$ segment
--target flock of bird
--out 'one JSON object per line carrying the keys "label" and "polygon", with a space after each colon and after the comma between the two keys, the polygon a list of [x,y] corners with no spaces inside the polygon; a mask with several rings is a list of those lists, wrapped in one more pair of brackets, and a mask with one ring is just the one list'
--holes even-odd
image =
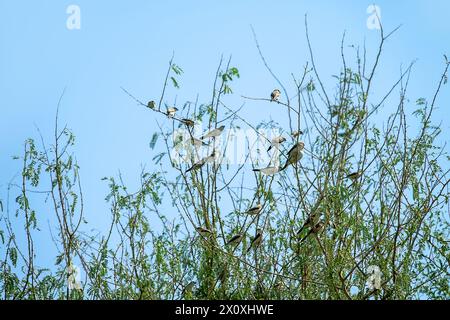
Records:
{"label": "flock of bird", "polygon": [[[274,166],[270,166],[263,168],[256,168],[252,170],[255,172],[259,172],[265,175],[273,175],[284,170],[290,165],[294,165],[302,159],[305,143],[301,141],[294,144],[288,152],[286,161],[283,167]],[[313,212],[306,220],[296,235],[300,236],[305,229],[309,228],[308,232],[300,241],[301,244],[309,235],[318,233],[324,228],[324,222],[320,219],[320,215]],[[191,137],[191,141],[194,146],[199,147],[208,145],[204,140],[212,138],[214,139],[220,136],[226,127],[223,125],[208,132],[199,138]],[[211,154],[194,163],[191,167],[186,170],[185,173],[201,169],[205,164],[214,162],[216,159],[216,151],[214,150]],[[249,247],[247,253],[253,248],[257,248],[262,243],[263,235],[263,229],[257,228],[255,236],[252,239]],[[266,152],[268,152],[273,148],[279,149],[280,145],[287,140],[282,136],[277,136],[270,141],[270,145]],[[238,233],[229,238],[225,245],[239,245],[244,238],[244,233]],[[260,214],[263,208],[262,204],[258,203],[257,205],[247,210],[245,214],[256,216]],[[214,232],[204,227],[200,226],[195,229],[200,235],[207,238],[211,236]],[[271,92],[270,101],[278,101],[281,95],[280,89],[276,89]],[[178,109],[175,107],[168,107],[166,114],[169,118],[174,118]],[[358,179],[361,175],[361,170],[345,176],[354,181]],[[189,127],[194,127],[194,121],[187,119],[180,119],[180,121]],[[302,132],[296,131],[290,134],[296,140]],[[154,109],[154,102],[150,101],[148,107]],[[153,106],[149,105],[153,102]]]}

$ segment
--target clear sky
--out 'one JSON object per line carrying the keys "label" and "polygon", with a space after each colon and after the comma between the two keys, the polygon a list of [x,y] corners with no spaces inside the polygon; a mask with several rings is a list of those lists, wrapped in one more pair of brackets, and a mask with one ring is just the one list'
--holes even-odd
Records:
{"label": "clear sky", "polygon": [[[259,58],[252,36],[250,25],[254,27],[265,56],[273,69],[285,83],[289,83],[291,71],[298,74],[308,58],[305,39],[304,14],[308,14],[310,32],[319,70],[327,82],[332,80],[331,75],[340,72],[340,40],[345,29],[348,44],[362,45],[366,42],[368,50],[374,49],[379,38],[378,32],[367,28],[367,7],[374,1],[266,1],[262,0],[200,1],[99,1],[78,0],[64,1],[0,0],[0,199],[5,200],[8,181],[20,170],[20,162],[11,160],[13,155],[21,155],[25,138],[37,136],[36,125],[48,140],[51,136],[56,105],[63,88],[67,88],[62,104],[61,121],[74,131],[77,139],[74,151],[81,169],[87,216],[93,227],[100,228],[109,213],[103,199],[108,189],[101,177],[116,175],[120,170],[131,185],[135,183],[142,165],[151,166],[151,158],[159,151],[148,148],[151,136],[157,129],[156,119],[162,118],[137,105],[120,90],[121,85],[144,101],[159,97],[169,58],[175,51],[175,62],[185,70],[179,90],[169,89],[166,102],[194,100],[198,92],[201,102],[210,99],[214,73],[221,55],[233,57],[233,65],[239,68],[241,77],[232,87],[237,94],[266,97],[277,85],[267,72]],[[381,10],[381,19],[385,29],[390,30],[402,24],[401,28],[386,44],[377,81],[380,86],[392,84],[401,67],[418,58],[411,80],[410,96],[413,101],[420,97],[430,98],[442,70],[444,53],[450,54],[450,2],[446,0],[399,1],[375,1]],[[78,31],[66,28],[67,7],[72,4],[80,7],[81,27]],[[257,112],[260,105],[248,102],[242,113],[255,124],[269,116]],[[443,90],[435,120],[448,119],[449,86]],[[444,134],[449,135],[449,123],[443,122]],[[236,98],[234,107],[238,107],[242,101]],[[274,112],[270,117],[281,122]],[[47,229],[46,222],[41,222],[42,229]]]}

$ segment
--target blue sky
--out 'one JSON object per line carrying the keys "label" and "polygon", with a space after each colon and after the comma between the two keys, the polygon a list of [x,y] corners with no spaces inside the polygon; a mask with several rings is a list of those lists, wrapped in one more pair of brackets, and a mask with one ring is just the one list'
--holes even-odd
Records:
{"label": "blue sky", "polygon": [[[184,69],[180,90],[169,89],[166,102],[194,100],[198,93],[201,101],[210,99],[213,78],[220,56],[233,56],[233,65],[239,68],[241,77],[233,86],[236,95],[265,96],[277,85],[264,68],[253,41],[250,25],[254,27],[265,55],[272,68],[284,82],[289,83],[291,71],[298,74],[308,58],[304,28],[304,14],[308,14],[310,32],[319,70],[326,83],[332,83],[331,75],[340,72],[340,40],[345,29],[348,44],[362,45],[365,40],[369,52],[376,48],[379,32],[366,28],[367,8],[374,1],[216,1],[49,1],[0,0],[0,199],[5,200],[8,181],[20,170],[20,163],[11,159],[22,152],[24,139],[37,136],[36,125],[48,140],[51,136],[56,105],[61,92],[66,88],[61,111],[61,123],[67,123],[76,135],[77,143],[74,150],[81,169],[88,220],[98,229],[110,214],[103,200],[107,189],[101,177],[117,175],[119,169],[132,186],[136,181],[142,165],[151,168],[151,158],[159,151],[148,147],[153,132],[157,131],[156,120],[161,117],[139,107],[120,90],[121,85],[144,101],[159,97],[168,61],[175,51],[175,62]],[[413,101],[422,96],[430,98],[442,70],[444,53],[450,54],[450,25],[448,21],[450,1],[375,1],[381,10],[381,19],[386,31],[402,24],[402,28],[390,38],[385,48],[377,80],[379,88],[388,87],[399,73],[400,67],[418,59],[411,81],[410,96]],[[81,8],[81,30],[68,30],[66,8],[73,3]],[[435,120],[448,118],[449,86],[443,88]],[[248,102],[242,114],[255,124],[268,117],[257,112],[260,105]],[[443,123],[444,134],[449,135],[449,123]],[[242,101],[236,98],[233,102],[236,109]],[[282,122],[275,112],[268,116]]]}

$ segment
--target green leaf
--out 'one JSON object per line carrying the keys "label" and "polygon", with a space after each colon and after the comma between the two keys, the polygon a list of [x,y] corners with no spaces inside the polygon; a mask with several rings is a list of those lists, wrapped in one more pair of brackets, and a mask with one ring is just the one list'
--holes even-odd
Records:
{"label": "green leaf", "polygon": [[17,250],[14,248],[10,248],[9,255],[10,259],[13,264],[14,267],[16,267],[17,263]]}
{"label": "green leaf", "polygon": [[156,144],[158,138],[158,134],[156,133],[154,133],[152,137],[151,141],[149,145],[152,150],[153,150]]}
{"label": "green leaf", "polygon": [[178,89],[179,87],[179,85],[177,81],[174,77],[171,77],[172,82],[174,87]]}

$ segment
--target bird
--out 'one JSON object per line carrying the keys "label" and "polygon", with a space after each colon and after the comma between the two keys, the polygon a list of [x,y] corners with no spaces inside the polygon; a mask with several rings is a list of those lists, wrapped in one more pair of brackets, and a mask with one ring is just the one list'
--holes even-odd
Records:
{"label": "bird", "polygon": [[274,137],[271,141],[271,144],[268,149],[267,152],[269,152],[272,148],[273,147],[277,147],[282,143],[286,141],[286,138],[282,136],[276,136],[278,137]]}
{"label": "bird", "polygon": [[206,162],[205,159],[207,158],[204,158],[195,163],[188,169],[187,169],[185,173],[189,173],[188,172],[197,170],[201,168]]}
{"label": "bird", "polygon": [[281,94],[281,91],[278,89],[274,89],[271,94],[271,101],[278,101],[279,98]]}
{"label": "bird", "polygon": [[185,173],[187,173],[193,170],[195,170],[194,171],[199,169],[206,163],[213,162],[215,159],[216,154],[214,150],[210,155],[202,159],[195,163],[188,169],[187,169]]}
{"label": "bird", "polygon": [[257,205],[247,210],[245,213],[251,215],[256,215],[260,213],[262,209],[262,206],[259,202]]}
{"label": "bird", "polygon": [[190,282],[183,288],[182,293],[183,296],[188,293],[192,291],[195,285],[195,283],[196,282],[192,281]]}
{"label": "bird", "polygon": [[346,178],[353,180],[353,181],[357,179],[361,176],[362,172],[360,171],[356,171],[358,172],[353,172],[347,175]]}
{"label": "bird", "polygon": [[271,175],[275,174],[279,171],[279,167],[269,166],[270,167],[262,168],[256,168],[252,170],[255,172],[260,172],[265,175]]}
{"label": "bird", "polygon": [[216,137],[220,135],[223,131],[225,127],[223,124],[221,127],[214,129],[209,132],[201,137],[199,138],[202,140],[206,138]]}
{"label": "bird", "polygon": [[243,234],[242,233],[238,233],[240,234],[237,234],[231,237],[226,244],[227,245],[234,244],[238,244],[242,241],[243,237]]}
{"label": "bird", "polygon": [[320,232],[323,228],[324,227],[324,223],[323,221],[319,221],[317,224],[312,227],[308,233],[300,242],[301,243],[311,234],[316,234]]}
{"label": "bird", "polygon": [[304,131],[300,130],[298,131],[293,131],[291,134],[291,136],[294,138],[296,138],[304,133],[302,132]]}
{"label": "bird", "polygon": [[297,235],[301,235],[299,234],[307,227],[312,227],[316,224],[317,224],[320,217],[320,216],[321,215],[316,212],[308,216],[304,223],[300,229],[297,233]]}
{"label": "bird", "polygon": [[247,254],[251,249],[252,248],[256,248],[261,244],[263,236],[263,230],[258,228],[255,236],[251,241],[250,245],[247,251]]}
{"label": "bird", "polygon": [[173,118],[178,110],[176,107],[168,107],[167,109],[167,113],[166,113],[169,118]]}
{"label": "bird", "polygon": [[281,171],[285,169],[288,165],[293,164],[297,162],[302,159],[303,155],[302,149],[303,151],[304,147],[304,143],[302,142],[297,142],[288,152],[288,157],[285,164],[280,170]]}
{"label": "bird", "polygon": [[149,101],[147,105],[148,108],[153,109],[155,108],[155,101],[151,100],[153,101]]}
{"label": "bird", "polygon": [[208,144],[201,140],[194,137],[191,137],[190,141],[195,147],[208,146]]}
{"label": "bird", "polygon": [[214,162],[216,159],[216,151],[214,150],[210,155],[205,158],[204,157],[205,163],[207,163]]}
{"label": "bird", "polygon": [[211,235],[212,233],[209,229],[205,228],[200,226],[201,227],[196,227],[196,231],[202,235],[203,236],[207,237]]}
{"label": "bird", "polygon": [[193,120],[184,118],[180,120],[182,121],[181,122],[187,126],[188,127],[194,127],[195,123]]}

